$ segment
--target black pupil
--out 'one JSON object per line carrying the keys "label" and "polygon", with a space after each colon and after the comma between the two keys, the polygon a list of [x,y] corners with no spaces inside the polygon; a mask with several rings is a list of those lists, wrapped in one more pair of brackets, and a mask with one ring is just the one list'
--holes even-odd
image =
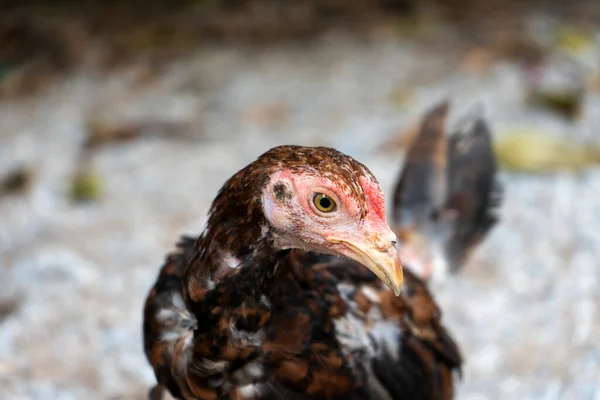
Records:
{"label": "black pupil", "polygon": [[319,201],[320,206],[325,209],[328,209],[331,205],[331,201],[329,198],[325,197],[321,197],[321,198]]}

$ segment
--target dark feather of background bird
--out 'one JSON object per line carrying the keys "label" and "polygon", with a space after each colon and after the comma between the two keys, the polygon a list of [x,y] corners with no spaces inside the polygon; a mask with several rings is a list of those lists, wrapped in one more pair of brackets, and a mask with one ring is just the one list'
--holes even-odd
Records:
{"label": "dark feather of background bird", "polygon": [[449,272],[454,273],[465,264],[474,248],[483,240],[497,222],[497,211],[502,202],[503,190],[496,177],[497,167],[489,128],[481,116],[474,114],[463,117],[457,127],[447,136],[445,126],[450,103],[444,102],[433,108],[426,114],[420,130],[407,152],[407,158],[394,190],[394,205],[392,211],[395,230],[404,245],[401,251],[401,259],[423,278],[442,278]]}

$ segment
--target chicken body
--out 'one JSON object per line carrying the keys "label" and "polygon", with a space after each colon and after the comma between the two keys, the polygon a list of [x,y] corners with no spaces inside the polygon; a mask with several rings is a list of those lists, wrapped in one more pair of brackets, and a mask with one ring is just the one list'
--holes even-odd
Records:
{"label": "chicken body", "polygon": [[[186,308],[181,297],[181,285],[186,265],[194,253],[194,239],[184,238],[180,243],[178,252],[170,255],[146,303],[144,329],[146,354],[156,373],[158,381],[176,397],[184,399],[416,399],[451,399],[453,395],[453,374],[460,370],[461,358],[458,347],[440,323],[441,313],[423,282],[406,271],[403,292],[398,298],[363,266],[347,259],[292,250],[280,261],[272,289],[258,298],[245,299],[234,312],[214,311],[218,323],[196,319]],[[194,329],[205,334],[205,354],[200,355],[194,345]]]}

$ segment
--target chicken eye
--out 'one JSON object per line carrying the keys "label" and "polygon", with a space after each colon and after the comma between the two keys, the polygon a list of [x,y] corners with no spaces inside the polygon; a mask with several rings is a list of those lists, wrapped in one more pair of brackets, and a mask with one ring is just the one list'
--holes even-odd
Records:
{"label": "chicken eye", "polygon": [[320,211],[326,213],[333,212],[336,208],[336,204],[334,200],[326,195],[322,193],[316,193],[313,198],[313,202],[316,208]]}

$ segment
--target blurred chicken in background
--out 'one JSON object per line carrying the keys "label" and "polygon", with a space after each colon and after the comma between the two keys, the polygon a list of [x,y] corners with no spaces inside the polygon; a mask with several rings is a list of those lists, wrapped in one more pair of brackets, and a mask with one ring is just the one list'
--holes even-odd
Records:
{"label": "blurred chicken in background", "polygon": [[394,190],[393,224],[398,235],[405,244],[401,250],[401,257],[422,278],[439,282],[450,272],[455,272],[465,263],[475,246],[481,242],[497,221],[496,212],[502,201],[502,189],[496,177],[496,160],[493,152],[490,130],[482,117],[471,115],[464,117],[453,132],[447,136],[445,131],[449,102],[443,102],[426,113],[418,134],[409,148],[402,172]]}

